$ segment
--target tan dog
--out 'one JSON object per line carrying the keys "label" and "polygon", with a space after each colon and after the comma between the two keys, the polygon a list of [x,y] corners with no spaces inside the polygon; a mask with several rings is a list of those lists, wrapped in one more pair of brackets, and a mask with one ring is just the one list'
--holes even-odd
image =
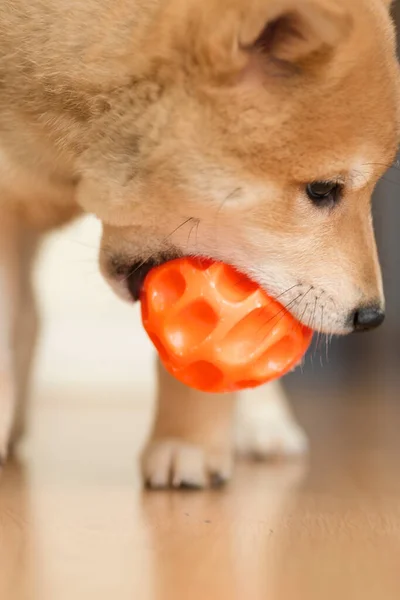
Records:
{"label": "tan dog", "polygon": [[[181,253],[207,255],[236,265],[281,299],[303,322],[324,332],[341,333],[377,326],[383,319],[384,301],[370,215],[370,199],[375,183],[395,156],[399,133],[398,74],[388,3],[384,0],[75,0],[3,0],[0,8],[0,452],[4,459],[9,444],[22,433],[26,379],[37,325],[28,273],[40,233],[86,211],[96,214],[105,226],[100,259],[102,272],[121,296],[136,299],[146,271],[154,264]],[[226,395],[219,400],[187,390],[161,373],[159,407],[151,440],[144,456],[144,477],[153,486],[207,485],[228,479],[231,471],[233,397]],[[270,389],[270,405],[258,390],[240,442],[263,455],[277,449],[293,453],[304,450],[305,440],[284,406],[279,390]]]}

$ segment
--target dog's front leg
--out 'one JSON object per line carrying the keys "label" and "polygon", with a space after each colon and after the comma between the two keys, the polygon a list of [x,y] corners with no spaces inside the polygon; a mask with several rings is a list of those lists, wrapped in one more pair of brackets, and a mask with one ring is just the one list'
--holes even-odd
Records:
{"label": "dog's front leg", "polygon": [[[200,488],[225,482],[231,477],[233,462],[233,416],[235,412],[236,394],[207,394],[191,390],[174,379],[159,365],[159,386],[157,411],[152,433],[143,455],[142,463],[144,480],[152,488]],[[253,390],[247,390],[240,393],[237,413],[236,446],[240,453],[259,458],[302,455],[307,452],[308,444],[306,436],[294,419],[282,388],[278,381]]]}
{"label": "dog's front leg", "polygon": [[237,410],[236,435],[236,447],[240,454],[246,455],[260,459],[267,459],[273,457],[290,457],[304,455],[308,449],[308,441],[305,434],[294,418],[285,393],[279,381],[274,381],[255,389],[245,390],[240,393]]}
{"label": "dog's front leg", "polygon": [[231,476],[233,460],[233,421],[235,402],[235,394],[207,394],[189,389],[170,376],[159,363],[158,368],[158,379],[159,387],[157,412],[150,440],[144,452],[142,463],[144,480],[152,488],[200,488],[220,485],[228,480]]}
{"label": "dog's front leg", "polygon": [[7,215],[2,214],[0,224],[0,461],[4,463],[8,450],[8,446],[15,413],[17,391],[16,390],[15,361],[15,336],[19,307],[19,258],[18,254],[19,238],[19,231],[15,220]]}
{"label": "dog's front leg", "polygon": [[0,223],[0,462],[5,461],[11,443],[15,442],[22,432],[25,412],[25,396],[29,369],[36,331],[36,314],[31,286],[30,269],[36,244],[36,236],[24,229],[14,217],[2,213]]}

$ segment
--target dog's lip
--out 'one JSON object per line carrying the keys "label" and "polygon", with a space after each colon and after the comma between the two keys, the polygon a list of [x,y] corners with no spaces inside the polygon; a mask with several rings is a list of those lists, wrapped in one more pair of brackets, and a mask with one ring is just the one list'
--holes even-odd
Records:
{"label": "dog's lip", "polygon": [[139,300],[144,281],[147,275],[152,269],[180,256],[179,254],[170,252],[167,254],[161,254],[145,260],[137,261],[137,263],[131,263],[126,278],[126,283],[131,297],[134,302]]}
{"label": "dog's lip", "polygon": [[126,281],[129,292],[131,296],[134,301],[138,301],[140,297],[141,290],[146,276],[150,270],[156,266],[156,263],[152,264],[147,261],[147,262],[138,265],[137,267],[133,266],[132,269],[132,273],[128,276]]}

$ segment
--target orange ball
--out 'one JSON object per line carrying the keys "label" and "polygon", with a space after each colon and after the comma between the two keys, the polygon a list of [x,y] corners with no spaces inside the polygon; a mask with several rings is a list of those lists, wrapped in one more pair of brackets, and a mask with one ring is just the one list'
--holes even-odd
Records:
{"label": "orange ball", "polygon": [[179,380],[190,387],[203,391],[220,393],[254,387],[282,376],[289,371],[301,360],[311,341],[312,331],[300,323],[279,303],[267,295],[265,291],[247,277],[228,265],[205,259],[181,258],[163,264],[151,270],[145,279],[141,296],[141,308],[144,327],[159,353],[161,361],[166,369]]}

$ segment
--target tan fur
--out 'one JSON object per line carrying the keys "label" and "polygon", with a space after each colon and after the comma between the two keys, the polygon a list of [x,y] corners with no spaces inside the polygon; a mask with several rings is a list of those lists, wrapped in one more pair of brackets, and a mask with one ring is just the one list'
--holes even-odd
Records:
{"label": "tan fur", "polygon": [[[115,265],[132,264],[166,251],[206,255],[233,263],[282,299],[303,322],[328,333],[349,332],[348,315],[359,306],[371,303],[383,305],[383,293],[370,216],[370,198],[374,185],[395,156],[399,131],[399,85],[393,33],[386,0],[157,0],[7,0],[0,5],[0,283],[2,294],[0,348],[0,453],[6,451],[16,409],[15,356],[20,318],[14,309],[31,296],[15,279],[24,268],[23,251],[26,238],[71,219],[83,210],[97,214],[104,226],[100,263],[103,273],[122,296],[126,296],[126,286]],[[192,484],[206,484],[209,472],[229,476],[231,399],[212,402],[168,383],[161,391],[160,411],[145,463],[145,476],[150,479],[156,443],[158,481],[182,483],[176,463],[187,460],[187,445],[192,448]],[[341,180],[345,190],[343,200],[331,210],[317,209],[305,195],[305,186],[314,180]],[[266,44],[254,44],[269,23]],[[210,468],[215,452],[221,458]]]}

